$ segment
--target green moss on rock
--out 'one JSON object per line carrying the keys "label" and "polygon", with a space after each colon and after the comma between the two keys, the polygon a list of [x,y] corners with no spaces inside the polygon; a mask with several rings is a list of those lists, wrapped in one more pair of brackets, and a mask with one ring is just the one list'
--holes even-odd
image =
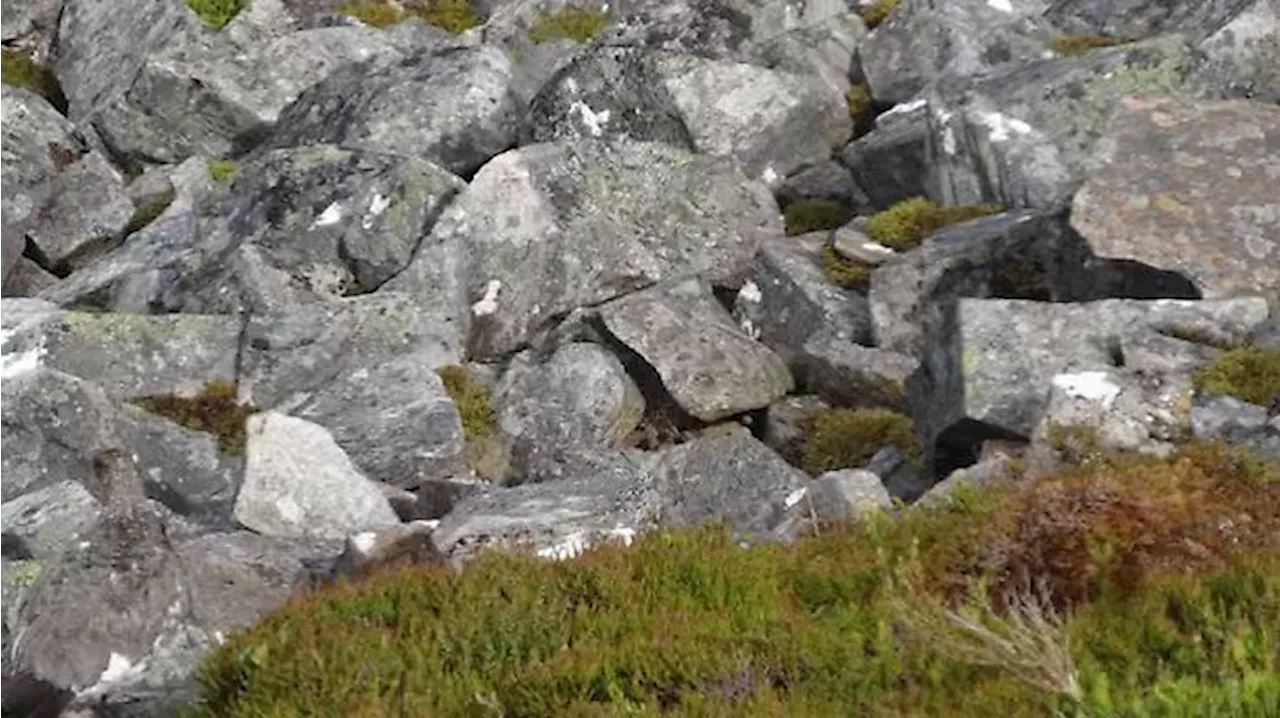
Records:
{"label": "green moss on rock", "polygon": [[0,51],[0,82],[10,86],[26,88],[42,96],[60,112],[65,113],[67,109],[67,102],[57,78],[50,69],[34,61],[29,54],[15,50],[5,49]]}
{"label": "green moss on rock", "polygon": [[472,379],[466,367],[459,365],[446,365],[437,370],[447,392],[453,401],[462,421],[464,437],[469,442],[492,435],[497,424],[491,404],[489,390],[482,384]]}
{"label": "green moss on rock", "polygon": [[828,471],[850,468],[862,468],[879,450],[894,444],[913,461],[921,460],[921,451],[912,420],[904,415],[884,409],[832,409],[815,414],[805,444],[801,468],[811,475],[818,475]]}
{"label": "green moss on rock", "polygon": [[872,105],[872,97],[870,89],[866,84],[853,84],[846,94],[846,99],[849,115],[853,125],[855,134],[860,134],[870,129],[870,124]]}
{"label": "green moss on rock", "polygon": [[789,204],[784,211],[785,230],[786,236],[795,236],[811,232],[836,229],[850,221],[856,213],[850,205],[834,200],[833,199],[801,199]]}
{"label": "green moss on rock", "polygon": [[866,289],[874,267],[842,257],[833,246],[827,245],[821,251],[819,258],[820,266],[827,280],[839,287],[846,289],[861,291]]}
{"label": "green moss on rock", "polygon": [[209,28],[217,30],[226,26],[245,6],[245,0],[186,0],[188,6]]}
{"label": "green moss on rock", "polygon": [[226,183],[234,180],[239,170],[238,165],[234,160],[226,159],[210,159],[207,164],[209,175],[214,182],[221,183]]}
{"label": "green moss on rock", "polygon": [[555,11],[544,11],[539,14],[529,33],[530,40],[536,44],[565,40],[571,40],[581,44],[593,38],[608,24],[609,16],[603,7],[581,7],[567,6]]}
{"label": "green moss on rock", "polygon": [[1247,346],[1224,352],[1194,374],[1194,387],[1202,393],[1229,395],[1253,404],[1266,405],[1280,396],[1280,350],[1251,346]]}
{"label": "green moss on rock", "polygon": [[217,438],[220,451],[232,456],[240,456],[244,454],[246,442],[246,422],[249,416],[258,412],[259,408],[250,403],[240,404],[237,400],[238,389],[235,382],[224,380],[216,380],[207,382],[199,394],[192,397],[184,397],[173,395],[155,395],[136,398],[132,403],[147,411],[169,419],[187,428],[212,434]]}
{"label": "green moss on rock", "polygon": [[484,23],[484,18],[470,0],[422,0],[418,2],[395,3],[378,0],[359,0],[337,7],[337,12],[355,18],[372,27],[385,28],[416,16],[426,23],[440,28],[453,34],[458,34]]}
{"label": "green moss on rock", "polygon": [[1060,35],[1053,38],[1050,43],[1051,48],[1059,55],[1070,56],[1079,56],[1097,48],[1113,46],[1125,42],[1121,39],[1104,35]]}
{"label": "green moss on rock", "polygon": [[938,205],[923,197],[916,197],[897,203],[888,209],[869,217],[867,227],[868,235],[877,242],[899,251],[903,251],[916,247],[929,235],[947,226],[1000,212],[1001,208],[997,205]]}
{"label": "green moss on rock", "polygon": [[901,0],[876,0],[870,4],[863,6],[859,13],[860,16],[866,25],[868,29],[873,29],[888,19],[898,8],[901,4]]}
{"label": "green moss on rock", "polygon": [[175,191],[171,187],[169,190],[151,199],[136,207],[134,213],[125,229],[125,235],[129,235],[146,227],[158,218],[172,203],[175,197]]}

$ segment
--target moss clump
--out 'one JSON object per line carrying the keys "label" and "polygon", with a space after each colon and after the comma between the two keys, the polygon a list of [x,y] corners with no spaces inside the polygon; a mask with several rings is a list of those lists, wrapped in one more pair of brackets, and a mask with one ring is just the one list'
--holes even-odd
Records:
{"label": "moss clump", "polygon": [[869,129],[872,105],[872,95],[869,87],[864,84],[853,84],[847,92],[846,98],[849,115],[853,125],[855,134],[860,134]]}
{"label": "moss clump", "polygon": [[1104,35],[1062,35],[1053,37],[1050,43],[1052,50],[1059,55],[1070,56],[1078,56],[1086,53],[1093,49],[1112,46],[1122,43],[1121,39]]}
{"label": "moss clump", "polygon": [[821,251],[819,258],[820,267],[828,281],[844,289],[861,291],[866,289],[874,267],[844,258],[830,245],[825,245]]}
{"label": "moss clump", "polygon": [[209,175],[214,182],[221,183],[226,183],[232,181],[237,176],[239,169],[236,161],[228,159],[210,159],[207,164]]}
{"label": "moss clump", "polygon": [[35,62],[29,54],[14,50],[5,49],[0,51],[0,82],[11,86],[26,88],[42,96],[60,112],[65,113],[67,109],[67,102],[57,78],[50,69]]}
{"label": "moss clump", "polygon": [[245,0],[186,0],[188,6],[209,28],[217,30],[226,26],[245,6]]}
{"label": "moss clump", "polygon": [[462,421],[464,438],[469,441],[478,440],[493,434],[497,422],[490,402],[490,394],[488,388],[471,378],[466,368],[460,365],[446,365],[437,370],[447,392],[453,401]]}
{"label": "moss clump", "polygon": [[[255,626],[235,633],[211,653],[197,673],[204,697],[194,716],[732,716],[1038,718],[1045,716],[1274,716],[1280,696],[1280,557],[1273,542],[1280,531],[1280,481],[1246,481],[1226,452],[1202,446],[1167,461],[1137,459],[1129,466],[958,492],[946,506],[905,509],[897,520],[883,515],[855,525],[832,525],[791,545],[768,543],[745,549],[719,527],[643,533],[631,546],[604,545],[564,562],[485,552],[460,574],[441,567],[412,567],[298,596]],[[990,638],[1015,636],[1011,654],[996,640],[984,641],[953,618],[977,617]],[[1045,621],[1031,622],[1019,606],[1033,605]]]}
{"label": "moss clump", "polygon": [[157,219],[172,203],[175,197],[175,191],[171,188],[165,192],[149,200],[136,208],[134,213],[125,229],[126,236],[144,228]]}
{"label": "moss clump", "polygon": [[43,571],[42,563],[36,559],[24,559],[10,564],[4,574],[3,579],[5,585],[14,588],[27,588],[34,585]]}
{"label": "moss clump", "polygon": [[337,12],[353,17],[372,27],[385,28],[413,17],[418,17],[426,23],[440,28],[453,34],[459,34],[481,24],[485,21],[470,0],[426,0],[401,4],[371,0],[358,0],[336,8]]}
{"label": "moss clump", "polygon": [[787,236],[795,236],[817,231],[836,229],[851,221],[856,211],[845,203],[828,199],[801,199],[789,204],[784,211],[785,232]]}
{"label": "moss clump", "polygon": [[879,450],[894,444],[915,462],[921,460],[921,450],[912,421],[902,414],[882,409],[830,409],[814,415],[804,448],[801,469],[814,476],[830,471],[849,468],[862,468]]}
{"label": "moss clump", "polygon": [[190,398],[171,395],[158,395],[135,398],[132,403],[147,411],[169,419],[187,428],[212,434],[217,437],[219,450],[231,456],[240,456],[244,454],[246,442],[246,422],[249,416],[258,412],[259,408],[250,403],[242,404],[237,402],[238,387],[233,381],[215,380],[207,383],[199,394]]}
{"label": "moss clump", "polygon": [[887,209],[868,218],[867,231],[870,237],[881,244],[899,251],[904,251],[916,247],[929,235],[947,226],[1000,212],[1001,208],[996,205],[952,206],[938,205],[923,197],[915,197],[898,203]]}
{"label": "moss clump", "polygon": [[562,40],[571,40],[578,43],[583,43],[593,38],[607,25],[609,18],[607,11],[602,8],[592,7],[565,7],[553,12],[541,11],[529,33],[530,40],[536,44]]}
{"label": "moss clump", "polygon": [[1202,393],[1229,395],[1250,403],[1264,406],[1280,397],[1280,350],[1251,346],[1247,346],[1224,352],[1208,364],[1198,370],[1193,377],[1195,388]]}
{"label": "moss clump", "polygon": [[885,21],[891,14],[897,10],[901,3],[901,0],[876,0],[870,4],[863,6],[859,14],[868,29],[874,29]]}

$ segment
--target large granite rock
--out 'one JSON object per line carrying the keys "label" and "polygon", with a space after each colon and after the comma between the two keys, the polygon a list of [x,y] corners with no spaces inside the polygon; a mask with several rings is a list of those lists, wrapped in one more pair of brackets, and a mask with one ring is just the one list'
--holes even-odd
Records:
{"label": "large granite rock", "polygon": [[926,100],[919,99],[897,105],[876,118],[874,127],[869,133],[850,142],[840,151],[840,160],[849,170],[857,187],[865,194],[872,209],[876,211],[884,210],[898,202],[925,195],[927,191],[930,128],[928,106]]}
{"label": "large granite rock", "polygon": [[1280,103],[1280,5],[1273,0],[1253,0],[1240,13],[1199,45],[1203,57],[1194,74],[1197,84],[1205,95],[1212,97],[1249,99],[1274,104]]}
{"label": "large granite rock", "polygon": [[1054,0],[1045,14],[1045,18],[1066,35],[1102,35],[1122,38],[1137,39],[1168,32],[1179,32],[1192,37],[1203,37],[1217,30],[1249,4],[1252,0]]}
{"label": "large granite rock", "polygon": [[0,533],[2,537],[4,555],[14,558],[44,560],[55,558],[75,542],[97,522],[102,504],[80,483],[70,479],[25,494],[13,500],[6,500],[0,507]]}

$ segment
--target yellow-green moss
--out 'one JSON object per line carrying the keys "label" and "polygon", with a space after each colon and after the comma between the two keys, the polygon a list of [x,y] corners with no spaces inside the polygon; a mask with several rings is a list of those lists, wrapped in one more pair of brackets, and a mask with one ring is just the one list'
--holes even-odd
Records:
{"label": "yellow-green moss", "polygon": [[12,86],[26,88],[42,96],[61,112],[66,112],[67,103],[57,79],[53,72],[48,68],[35,62],[29,54],[15,50],[0,50],[0,82]]}
{"label": "yellow-green moss", "polygon": [[872,95],[869,87],[864,84],[853,84],[847,92],[846,98],[849,115],[853,125],[855,134],[859,134],[868,129],[872,105]]}
{"label": "yellow-green moss", "polygon": [[593,38],[607,25],[609,18],[607,11],[601,7],[581,7],[567,6],[555,11],[544,11],[539,14],[529,33],[530,40],[536,44],[562,40],[571,40],[578,43],[583,43]]}
{"label": "yellow-green moss", "polygon": [[894,444],[914,461],[920,461],[921,451],[912,420],[902,414],[882,409],[830,409],[814,415],[805,444],[802,467],[808,473],[815,476],[828,471],[850,468],[861,468],[881,449]]}
{"label": "yellow-green moss", "polygon": [[980,205],[964,206],[938,205],[923,197],[915,197],[898,203],[887,209],[868,218],[867,231],[870,237],[881,244],[899,251],[903,251],[916,247],[929,235],[947,226],[1000,212],[1001,208],[996,205]]}
{"label": "yellow-green moss", "polygon": [[226,26],[245,6],[245,0],[185,0],[188,6],[210,29],[220,29]]}
{"label": "yellow-green moss", "polygon": [[1194,376],[1194,384],[1197,390],[1204,393],[1229,395],[1253,404],[1266,405],[1280,396],[1280,350],[1251,346],[1247,346],[1224,352],[1208,364],[1197,371]]}
{"label": "yellow-green moss", "polygon": [[211,159],[207,162],[207,166],[210,178],[215,182],[220,183],[225,183],[234,180],[239,170],[237,161],[228,159]]}
{"label": "yellow-green moss", "polygon": [[135,208],[134,213],[125,229],[125,235],[131,234],[149,225],[163,213],[172,203],[175,197],[175,191],[171,188],[169,190]]}
{"label": "yellow-green moss", "polygon": [[496,421],[490,401],[490,391],[482,384],[471,378],[466,367],[459,365],[446,365],[437,370],[447,392],[453,401],[462,421],[464,437],[469,441],[489,436],[494,432]]}
{"label": "yellow-green moss", "polygon": [[207,383],[199,394],[192,397],[183,397],[172,395],[158,395],[135,398],[132,403],[147,411],[167,418],[187,428],[212,434],[217,437],[219,449],[224,453],[234,456],[243,455],[246,443],[246,422],[249,416],[260,410],[251,403],[241,404],[237,401],[238,388],[234,381],[215,380]]}
{"label": "yellow-green moss", "polygon": [[863,6],[859,13],[861,17],[868,29],[873,29],[884,22],[901,5],[901,0],[876,0],[872,4]]}
{"label": "yellow-green moss", "polygon": [[1124,41],[1118,38],[1103,35],[1060,35],[1053,38],[1050,44],[1053,51],[1060,55],[1069,56],[1075,56],[1082,55],[1095,48],[1113,46]]}
{"label": "yellow-green moss", "polygon": [[839,287],[852,290],[864,290],[867,286],[874,267],[842,257],[832,246],[828,245],[821,250],[819,259],[821,268],[827,280]]}
{"label": "yellow-green moss", "polygon": [[376,0],[358,0],[338,7],[336,12],[353,17],[372,27],[385,28],[413,17],[418,17],[428,24],[433,25],[453,34],[459,34],[483,23],[484,19],[470,0],[423,0],[398,4]]}
{"label": "yellow-green moss", "polygon": [[35,559],[27,559],[10,563],[4,572],[3,581],[6,586],[17,588],[26,588],[35,584],[42,572],[43,568],[42,563]]}
{"label": "yellow-green moss", "polygon": [[784,211],[785,230],[786,236],[795,236],[817,231],[836,229],[844,225],[853,218],[855,211],[851,206],[835,200],[825,199],[801,199],[789,204]]}

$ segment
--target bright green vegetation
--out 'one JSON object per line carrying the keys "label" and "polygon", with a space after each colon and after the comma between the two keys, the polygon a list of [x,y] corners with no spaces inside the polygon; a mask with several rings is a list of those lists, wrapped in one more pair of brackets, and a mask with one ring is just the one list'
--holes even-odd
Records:
{"label": "bright green vegetation", "polygon": [[237,176],[239,169],[236,161],[228,159],[210,159],[207,163],[208,170],[210,178],[215,182],[220,183],[224,183],[232,181]]}
{"label": "bright green vegetation", "polygon": [[1051,47],[1056,54],[1067,56],[1077,56],[1082,55],[1096,48],[1112,46],[1125,42],[1118,38],[1102,35],[1064,35],[1054,37],[1051,41]]}
{"label": "bright green vegetation", "polygon": [[851,206],[835,200],[814,198],[797,200],[788,205],[784,211],[785,232],[787,236],[795,236],[811,232],[836,229],[850,221],[856,213]]}
{"label": "bright green vegetation", "polygon": [[464,438],[470,441],[491,435],[495,429],[496,421],[490,401],[490,391],[482,384],[472,379],[466,368],[460,365],[448,365],[439,368],[437,371],[461,418]]}
{"label": "bright green vegetation", "polygon": [[217,30],[226,26],[246,5],[245,0],[186,0],[188,6],[209,28]]}
{"label": "bright green vegetation", "polygon": [[157,219],[172,203],[176,195],[172,188],[165,192],[137,207],[125,230],[125,235],[131,234],[147,226]]}
{"label": "bright green vegetation", "polygon": [[241,404],[237,402],[238,389],[234,381],[216,380],[207,383],[199,394],[190,398],[171,395],[144,396],[134,399],[132,403],[147,411],[167,418],[187,428],[212,434],[217,438],[220,451],[231,456],[240,456],[244,454],[246,443],[246,422],[249,416],[260,410],[252,404]]}
{"label": "bright green vegetation", "polygon": [[337,8],[337,12],[353,17],[372,27],[385,28],[413,17],[418,17],[426,23],[440,28],[453,34],[459,34],[483,23],[484,19],[470,0],[421,0],[395,4],[378,0],[356,0]]}
{"label": "bright green vegetation", "polygon": [[872,95],[869,87],[864,84],[853,84],[847,92],[846,97],[849,115],[853,123],[855,135],[860,134],[870,129],[870,124],[872,104]]}
{"label": "bright green vegetation", "polygon": [[828,471],[850,468],[861,468],[880,450],[890,445],[895,445],[913,460],[920,461],[921,453],[914,426],[910,418],[898,413],[882,409],[830,409],[814,415],[804,447],[801,468],[811,475],[818,475]]}
{"label": "bright green vegetation", "polygon": [[65,113],[67,109],[67,102],[56,77],[50,69],[35,62],[29,54],[16,50],[0,49],[0,82],[10,86],[26,88],[42,96],[61,112]]}
{"label": "bright green vegetation", "polygon": [[820,266],[827,280],[839,287],[846,289],[860,291],[866,290],[874,267],[842,257],[833,246],[828,245],[823,247],[819,258]]}
{"label": "bright green vegetation", "polygon": [[1000,212],[1001,208],[996,205],[982,205],[962,206],[938,205],[923,197],[915,197],[898,203],[868,218],[867,230],[870,237],[881,244],[899,251],[907,250],[916,247],[929,235],[947,226]]}
{"label": "bright green vegetation", "polygon": [[764,544],[745,549],[720,528],[669,530],[642,535],[630,548],[609,544],[559,564],[516,554],[485,553],[462,572],[418,566],[301,596],[211,653],[199,673],[207,701],[191,713],[222,718],[317,716],[724,716],[1038,718],[1221,716],[1264,718],[1280,712],[1280,473],[1215,446],[1195,446],[1168,461],[1128,457],[1043,480],[959,491],[946,505],[906,510],[853,525],[829,525],[792,545]]}
{"label": "bright green vegetation", "polygon": [[529,33],[530,40],[537,44],[561,40],[571,40],[578,43],[583,43],[593,38],[607,25],[609,18],[607,11],[598,7],[577,7],[568,6],[552,12],[545,11],[540,13]]}
{"label": "bright green vegetation", "polygon": [[1194,383],[1197,390],[1204,393],[1228,395],[1255,404],[1266,405],[1280,395],[1280,350],[1251,346],[1246,346],[1224,352],[1194,374]]}
{"label": "bright green vegetation", "polygon": [[884,22],[901,5],[901,0],[877,0],[869,5],[864,6],[859,13],[861,17],[868,29],[873,29]]}

